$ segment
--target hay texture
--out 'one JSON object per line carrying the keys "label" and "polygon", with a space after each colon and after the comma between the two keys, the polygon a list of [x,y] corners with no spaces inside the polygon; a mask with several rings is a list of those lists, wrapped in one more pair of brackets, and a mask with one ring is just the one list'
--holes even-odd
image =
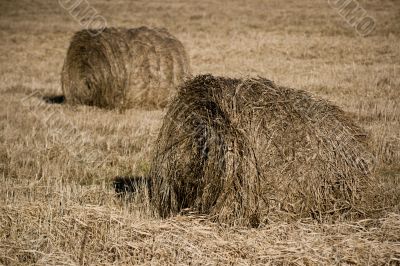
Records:
{"label": "hay texture", "polygon": [[107,108],[118,108],[123,109],[135,107],[146,107],[153,108],[164,107],[175,90],[176,86],[182,82],[184,78],[190,75],[189,62],[187,54],[181,42],[171,35],[164,29],[152,29],[145,27],[131,29],[115,28],[106,28],[101,34],[93,35],[90,31],[84,30],[77,32],[73,37],[62,70],[62,89],[68,103],[83,104]]}
{"label": "hay texture", "polygon": [[319,219],[352,213],[360,197],[360,190],[367,184],[370,171],[370,156],[364,144],[367,135],[358,127],[353,124],[339,108],[324,100],[316,99],[306,92],[278,86],[271,81],[263,78],[241,80],[203,75],[195,78],[182,85],[176,98],[172,101],[160,132],[150,174],[153,184],[152,200],[162,217],[177,213],[186,208],[210,215],[220,223],[257,226],[260,222],[266,222],[270,219],[289,219],[309,216]]}

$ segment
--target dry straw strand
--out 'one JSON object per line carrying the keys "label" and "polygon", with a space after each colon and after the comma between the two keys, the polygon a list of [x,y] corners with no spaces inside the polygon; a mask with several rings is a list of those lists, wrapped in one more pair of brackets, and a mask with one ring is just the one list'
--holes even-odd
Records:
{"label": "dry straw strand", "polygon": [[368,184],[372,161],[365,142],[367,138],[365,132],[351,121],[342,110],[327,101],[315,98],[306,92],[279,86],[269,80],[263,78],[245,79],[234,79],[202,75],[188,81],[181,86],[178,95],[171,103],[158,138],[150,175],[153,183],[153,201],[161,216],[165,217],[187,208],[211,215],[219,222],[229,224],[243,224],[255,226],[270,219],[286,219],[311,216],[318,219],[329,217],[339,217],[355,213],[357,204],[361,199],[361,190]]}
{"label": "dry straw strand", "polygon": [[91,35],[90,31],[84,30],[77,32],[73,37],[63,66],[61,78],[63,92],[68,103],[92,105],[105,108],[116,108],[123,109],[135,107],[154,108],[165,107],[169,98],[174,92],[177,85],[190,75],[190,70],[188,56],[182,43],[164,29],[153,29],[145,27],[131,29],[119,28],[106,28],[102,33],[95,36]]}

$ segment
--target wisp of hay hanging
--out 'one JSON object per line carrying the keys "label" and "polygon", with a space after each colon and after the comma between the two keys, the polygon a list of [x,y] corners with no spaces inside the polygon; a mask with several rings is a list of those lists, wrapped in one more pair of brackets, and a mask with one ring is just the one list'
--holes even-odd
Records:
{"label": "wisp of hay hanging", "polygon": [[78,31],[72,39],[62,70],[62,89],[67,102],[90,105],[107,108],[117,108],[124,109],[134,107],[143,107],[147,108],[164,107],[175,90],[175,87],[190,75],[190,70],[188,57],[182,43],[164,29],[152,29],[144,27],[130,29],[118,28],[106,28],[101,34],[93,35],[87,30]]}
{"label": "wisp of hay hanging", "polygon": [[152,201],[163,218],[187,208],[210,215],[217,221],[228,224],[257,225],[270,219],[287,219],[313,216],[319,219],[352,213],[361,196],[360,191],[369,181],[368,176],[371,169],[371,157],[365,145],[366,134],[349,119],[342,110],[327,101],[315,98],[305,91],[296,90],[275,85],[272,81],[262,78],[241,80],[203,75],[186,82],[181,86],[178,94],[170,105],[158,137],[155,154],[150,173],[152,184]]}

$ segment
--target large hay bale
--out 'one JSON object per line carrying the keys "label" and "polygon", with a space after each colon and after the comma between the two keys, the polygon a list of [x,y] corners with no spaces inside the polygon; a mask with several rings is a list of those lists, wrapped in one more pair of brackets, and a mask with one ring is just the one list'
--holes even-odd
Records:
{"label": "large hay bale", "polygon": [[147,108],[164,107],[175,90],[176,86],[186,77],[190,75],[190,71],[188,57],[182,43],[164,29],[152,29],[145,27],[131,29],[115,28],[106,28],[101,34],[93,35],[90,31],[84,30],[77,32],[73,37],[62,69],[62,89],[67,102],[97,106],[107,108],[117,108],[124,109],[138,106]]}
{"label": "large hay bale", "polygon": [[370,156],[363,143],[366,137],[365,133],[350,120],[341,109],[324,100],[316,99],[306,92],[278,86],[271,81],[263,78],[241,80],[203,75],[188,81],[182,85],[176,98],[172,101],[158,137],[157,146],[150,173],[153,188],[152,199],[161,216],[165,217],[179,212],[185,207],[210,215],[222,223],[255,225],[268,219],[282,219],[312,216],[319,219],[351,212],[359,199],[361,190],[368,180]]}

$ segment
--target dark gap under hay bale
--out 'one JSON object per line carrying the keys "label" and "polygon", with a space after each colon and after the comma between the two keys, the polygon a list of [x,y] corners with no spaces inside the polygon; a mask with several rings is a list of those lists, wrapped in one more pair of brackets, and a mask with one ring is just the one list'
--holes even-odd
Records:
{"label": "dark gap under hay bale", "polygon": [[106,28],[101,34],[93,35],[87,30],[78,31],[73,37],[63,66],[61,78],[63,92],[67,102],[75,104],[84,104],[107,108],[116,108],[123,109],[135,107],[152,108],[164,107],[167,103],[169,98],[175,92],[175,87],[183,81],[185,77],[190,76],[190,69],[188,57],[182,43],[164,29],[152,29],[144,27],[130,29],[118,28]]}
{"label": "dark gap under hay bale", "polygon": [[149,178],[140,176],[117,176],[113,178],[113,184],[115,191],[117,195],[122,196],[126,195],[130,193],[136,193],[140,192],[143,187],[147,189],[151,195],[151,183]]}
{"label": "dark gap under hay bale", "polygon": [[53,104],[61,104],[65,102],[65,96],[63,95],[47,95],[42,98],[46,103]]}
{"label": "dark gap under hay bale", "polygon": [[152,202],[163,218],[176,213],[185,208],[190,208],[199,212],[208,214],[220,223],[247,225],[254,226],[269,219],[290,219],[310,216],[319,219],[336,219],[354,212],[357,202],[361,200],[361,190],[368,184],[371,167],[371,157],[366,147],[366,134],[348,118],[342,110],[327,101],[315,98],[305,91],[296,90],[275,85],[272,81],[262,78],[241,80],[203,75],[186,82],[181,86],[178,94],[172,102],[166,115],[157,141],[155,154],[150,173],[152,181]]}

